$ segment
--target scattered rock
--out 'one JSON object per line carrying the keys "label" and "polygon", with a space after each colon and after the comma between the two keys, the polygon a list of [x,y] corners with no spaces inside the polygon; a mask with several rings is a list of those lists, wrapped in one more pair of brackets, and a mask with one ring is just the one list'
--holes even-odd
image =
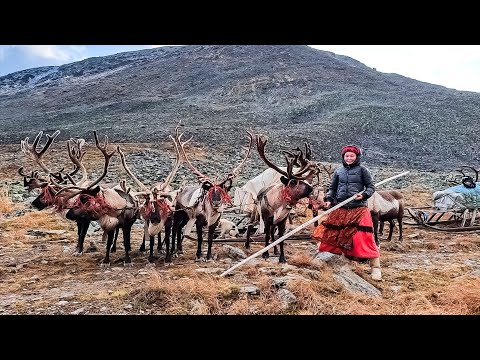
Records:
{"label": "scattered rock", "polygon": [[222,268],[199,268],[194,270],[197,271],[195,272],[210,274],[220,274],[224,272],[225,270]]}
{"label": "scattered rock", "polygon": [[245,293],[253,295],[258,295],[260,292],[260,290],[256,285],[250,284],[242,286],[239,288],[240,293]]}
{"label": "scattered rock", "polygon": [[233,246],[227,245],[223,245],[223,250],[228,253],[226,254],[230,257],[234,259],[237,258],[245,259],[248,257],[247,256],[244,251],[239,248]]}
{"label": "scattered rock", "polygon": [[71,312],[70,314],[73,315],[78,315],[83,313],[84,311],[85,313],[85,308],[83,307],[81,308],[80,308]]}

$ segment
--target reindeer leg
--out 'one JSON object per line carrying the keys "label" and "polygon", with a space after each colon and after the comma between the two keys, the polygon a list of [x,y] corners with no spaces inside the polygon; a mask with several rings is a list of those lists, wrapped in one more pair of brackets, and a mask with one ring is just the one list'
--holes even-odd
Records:
{"label": "reindeer leg", "polygon": [[246,241],[244,244],[245,248],[248,249],[250,248],[250,242],[251,242],[250,238],[252,231],[254,227],[255,219],[255,212],[252,212],[250,216],[250,217],[249,221],[247,225],[246,236]]}
{"label": "reindeer leg", "polygon": [[114,229],[111,230],[107,232],[107,236],[106,253],[104,258],[102,261],[101,266],[104,267],[109,267],[110,265],[110,249],[112,245],[114,236]]}
{"label": "reindeer leg", "polygon": [[205,261],[205,259],[201,257],[202,253],[201,248],[202,248],[203,236],[203,219],[199,218],[198,217],[196,222],[197,240],[197,244],[196,261]]}
{"label": "reindeer leg", "polygon": [[[286,263],[286,259],[284,255],[284,241],[281,241],[279,245],[280,249],[279,263]],[[278,224],[278,234],[279,238],[283,236],[285,232],[286,222],[285,220]]]}
{"label": "reindeer leg", "polygon": [[[270,242],[274,242],[275,238],[275,231],[277,227],[277,226],[272,224],[270,228],[271,235],[270,236]],[[276,244],[274,247],[274,255],[278,256],[279,254],[278,247]],[[287,217],[288,219],[288,214]]]}
{"label": "reindeer leg", "polygon": [[391,241],[393,232],[394,224],[393,220],[389,219],[391,220],[388,220],[389,224],[389,234],[387,240],[387,241]]}
{"label": "reindeer leg", "polygon": [[149,263],[155,263],[156,259],[153,254],[154,244],[155,236],[151,235],[153,236],[150,236],[149,243],[150,246],[149,251],[149,255],[148,259]]}
{"label": "reindeer leg", "polygon": [[141,245],[139,249],[140,252],[144,252],[146,249],[145,245],[147,237],[148,237],[148,228],[149,222],[150,221],[146,220],[144,222],[144,234]]}
{"label": "reindeer leg", "polygon": [[125,223],[124,224],[122,228],[123,232],[124,242],[125,255],[124,260],[124,265],[132,265],[132,261],[129,255],[129,252],[131,248],[130,240],[131,234],[131,229],[136,219],[134,219],[130,221]]}
{"label": "reindeer leg", "polygon": [[158,235],[157,247],[157,251],[158,253],[162,253],[162,250],[164,242],[162,242],[161,232],[159,232]]}
{"label": "reindeer leg", "polygon": [[213,241],[214,231],[218,224],[221,216],[219,216],[216,222],[212,224],[208,227],[208,240],[207,257],[207,261],[213,260],[212,255],[212,247]]}
{"label": "reindeer leg", "polygon": [[[270,218],[264,220],[265,230],[265,247],[268,246],[270,238],[271,231],[270,230],[271,226],[272,226]],[[268,250],[264,252],[263,252],[262,256],[264,259],[268,259],[269,257],[269,255]]]}
{"label": "reindeer leg", "polygon": [[[173,265],[171,258],[170,247],[170,237],[172,232],[173,222],[173,216],[169,216],[166,221],[165,226],[165,231],[164,240],[166,249],[165,250],[165,257],[164,262],[166,266]],[[173,240],[172,238],[172,242],[173,244]]]}
{"label": "reindeer leg", "polygon": [[397,240],[402,241],[403,239],[402,233],[403,217],[403,211],[399,216],[397,220],[398,220],[399,234],[399,239]]}
{"label": "reindeer leg", "polygon": [[383,235],[384,225],[384,221],[380,221],[379,229],[378,231],[378,235],[382,236]]}
{"label": "reindeer leg", "polygon": [[89,220],[77,220],[77,229],[78,239],[77,243],[76,250],[73,255],[74,256],[79,256],[83,254],[83,246],[84,242],[90,222]]}
{"label": "reindeer leg", "polygon": [[118,224],[117,227],[115,229],[114,238],[111,250],[110,251],[111,253],[115,253],[116,251],[116,245],[119,233],[120,227]]}

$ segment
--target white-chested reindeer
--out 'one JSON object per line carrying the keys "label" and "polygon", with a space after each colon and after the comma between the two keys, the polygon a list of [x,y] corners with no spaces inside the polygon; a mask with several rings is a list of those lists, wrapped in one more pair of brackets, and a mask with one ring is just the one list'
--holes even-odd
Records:
{"label": "white-chested reindeer", "polygon": [[166,250],[164,264],[171,264],[170,239],[173,222],[174,203],[178,190],[173,190],[170,185],[180,166],[181,160],[181,153],[177,148],[177,144],[184,146],[191,138],[185,142],[181,143],[180,139],[182,135],[178,133],[178,125],[175,130],[175,138],[170,136],[174,143],[176,158],[171,171],[163,182],[156,183],[149,188],[142,183],[132,172],[128,167],[125,160],[125,156],[118,145],[117,149],[121,157],[123,166],[128,174],[140,188],[142,192],[126,191],[139,199],[143,197],[143,202],[140,206],[140,213],[144,221],[144,235],[140,250],[145,252],[145,242],[148,237],[150,246],[148,261],[153,264],[156,260],[153,254],[155,236],[158,236],[157,251],[161,250],[160,232],[165,229],[164,239]]}
{"label": "white-chested reindeer", "polygon": [[[182,253],[182,230],[185,226],[184,236],[189,235],[195,222],[197,235],[197,244],[196,261],[203,261],[202,254],[203,228],[206,224],[208,228],[208,248],[206,258],[207,261],[212,260],[212,246],[214,231],[227,204],[231,202],[230,197],[228,193],[231,187],[233,179],[237,176],[248,158],[250,154],[253,143],[253,134],[249,131],[247,131],[250,140],[246,150],[246,154],[237,167],[230,172],[226,177],[221,180],[212,180],[195,168],[189,160],[181,143],[177,142],[177,147],[190,170],[197,176],[201,186],[186,186],[178,193],[175,204],[175,208],[174,223],[172,233],[173,241],[177,240],[177,249],[178,253]],[[175,243],[172,243],[172,252],[175,251]]]}
{"label": "white-chested reindeer", "polygon": [[405,200],[403,195],[399,191],[393,190],[386,190],[382,191],[375,191],[371,197],[366,201],[372,217],[374,233],[374,237],[376,245],[379,246],[378,234],[383,232],[384,223],[386,220],[389,224],[389,233],[387,241],[391,241],[394,227],[394,220],[397,220],[399,229],[399,236],[398,240],[402,242],[402,235],[403,219],[405,208]]}
{"label": "white-chested reindeer", "polygon": [[[287,153],[285,157],[287,163],[287,167],[286,171],[275,165],[265,157],[265,146],[268,139],[262,135],[257,135],[256,140],[257,149],[261,159],[271,168],[282,174],[281,183],[276,183],[265,188],[260,191],[257,197],[256,210],[253,215],[259,213],[264,221],[265,227],[265,246],[267,246],[270,240],[274,241],[275,228],[278,227],[278,236],[280,237],[284,235],[287,219],[290,211],[300,199],[307,197],[311,194],[313,189],[311,184],[313,178],[318,172],[318,168],[316,164],[303,156],[303,152],[295,155]],[[253,228],[252,224],[258,220],[253,216],[247,228],[245,247],[250,248],[250,236]],[[279,263],[286,263],[284,252],[283,241],[279,244],[280,248]],[[299,162],[302,166],[294,173],[294,164]],[[269,257],[268,251],[265,251],[262,255],[265,259]],[[278,251],[275,245],[273,253],[278,254]]]}

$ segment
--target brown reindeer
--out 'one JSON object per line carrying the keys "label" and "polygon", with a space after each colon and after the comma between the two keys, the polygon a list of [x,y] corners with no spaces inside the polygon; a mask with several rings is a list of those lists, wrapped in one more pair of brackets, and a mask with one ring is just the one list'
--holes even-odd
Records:
{"label": "brown reindeer", "polygon": [[[176,238],[178,253],[182,253],[182,230],[185,226],[184,236],[189,235],[195,222],[197,235],[197,244],[196,261],[206,261],[202,256],[203,227],[208,226],[208,247],[206,259],[208,261],[212,260],[212,246],[214,231],[220,219],[222,213],[225,208],[231,201],[228,193],[231,187],[233,179],[237,176],[248,158],[250,154],[253,142],[253,134],[249,131],[247,131],[250,140],[247,148],[245,157],[227,176],[220,180],[213,180],[202,173],[192,165],[185,152],[183,144],[178,141],[176,147],[181,153],[187,165],[190,169],[198,178],[201,186],[186,186],[178,193],[175,204],[175,210],[172,234],[173,242]],[[175,252],[175,243],[172,243],[172,252]]]}
{"label": "brown reindeer", "polygon": [[[375,191],[371,197],[366,201],[371,214],[373,223],[375,243],[379,245],[378,233],[383,232],[383,224],[385,221],[389,222],[389,233],[387,241],[391,241],[393,232],[394,222],[395,218],[397,220],[399,229],[399,236],[398,240],[402,242],[402,229],[405,206],[405,201],[404,197],[400,192],[393,190],[386,190],[382,191]],[[379,223],[380,225],[380,231],[379,228]]]}
{"label": "brown reindeer", "polygon": [[[64,186],[55,194],[57,209],[68,209],[66,216],[70,220],[83,219],[96,220],[107,235],[106,254],[102,262],[102,267],[110,265],[110,253],[114,237],[115,230],[118,225],[122,227],[125,255],[124,260],[124,264],[131,265],[131,259],[128,252],[131,251],[130,240],[131,229],[133,224],[139,216],[139,206],[136,199],[118,186],[111,188],[98,185],[107,174],[110,158],[115,154],[115,150],[110,153],[107,152],[108,141],[108,137],[105,136],[104,146],[100,146],[96,131],[94,131],[94,135],[96,146],[102,153],[105,159],[103,173],[92,183],[83,181],[76,183],[70,178],[74,185]],[[77,165],[81,167],[85,178],[87,173],[80,161]]]}
{"label": "brown reindeer", "polygon": [[[261,190],[258,195],[256,205],[257,211],[253,213],[260,213],[265,225],[265,246],[274,241],[275,228],[278,228],[278,236],[280,237],[284,235],[287,219],[290,211],[300,199],[307,197],[311,194],[313,189],[311,184],[313,177],[319,172],[316,164],[311,161],[309,152],[306,152],[306,157],[304,157],[302,151],[298,154],[294,155],[287,152],[285,156],[287,164],[286,172],[265,157],[265,146],[268,139],[261,135],[257,135],[256,140],[257,149],[261,159],[271,168],[282,174],[281,183],[277,183],[269,186]],[[253,224],[256,220],[256,216],[253,215],[247,228],[245,247],[250,248],[250,236],[253,228]],[[286,263],[283,241],[279,244],[280,248],[279,263]],[[293,172],[294,164],[299,162],[301,166],[295,173]],[[268,251],[265,251],[262,255],[266,260],[269,256]],[[276,245],[274,248],[274,254],[279,254]]]}
{"label": "brown reindeer", "polygon": [[[130,192],[134,197],[143,198],[143,202],[140,207],[140,212],[141,216],[144,220],[144,236],[140,247],[140,251],[145,251],[145,242],[148,237],[150,246],[148,261],[153,264],[156,259],[153,254],[154,246],[154,238],[158,235],[157,251],[160,252],[162,247],[161,239],[160,235],[162,230],[165,230],[164,239],[166,250],[164,263],[168,265],[171,264],[170,241],[170,236],[173,224],[174,202],[176,198],[177,192],[172,189],[170,185],[180,166],[181,160],[181,155],[180,151],[175,151],[176,157],[172,170],[164,180],[155,184],[149,188],[144,185],[132,172],[127,165],[125,160],[125,156],[118,145],[117,150],[121,157],[123,166],[128,174],[140,188],[142,192]],[[176,150],[177,143],[183,146],[191,139],[181,143],[180,138],[183,135],[178,133],[178,125],[175,130],[175,139],[171,135]]]}
{"label": "brown reindeer", "polygon": [[[30,192],[34,189],[39,189],[40,193],[32,202],[32,206],[37,209],[41,210],[51,206],[59,206],[61,203],[61,199],[56,197],[56,193],[61,190],[74,175],[81,169],[82,171],[82,179],[79,184],[87,183],[87,176],[85,168],[81,163],[86,152],[83,148],[85,141],[82,139],[71,139],[67,141],[67,148],[69,157],[74,164],[74,168],[72,172],[62,175],[64,168],[55,173],[47,167],[42,158],[50,148],[55,138],[59,135],[60,131],[58,130],[52,135],[46,134],[47,141],[40,150],[37,150],[44,131],[40,131],[35,138],[32,144],[29,143],[29,137],[21,141],[21,146],[22,152],[40,166],[40,168],[48,174],[45,176],[40,175],[38,171],[32,171],[30,175],[23,172],[23,166],[18,170],[19,174],[24,177],[24,186],[26,190]],[[76,249],[73,255],[78,256],[83,254],[83,244],[90,223],[92,219],[86,216],[71,220],[76,221],[77,227],[78,239]],[[59,208],[58,212],[66,218],[67,208]],[[115,239],[118,235],[118,228],[115,234]],[[90,248],[94,249],[94,245]]]}

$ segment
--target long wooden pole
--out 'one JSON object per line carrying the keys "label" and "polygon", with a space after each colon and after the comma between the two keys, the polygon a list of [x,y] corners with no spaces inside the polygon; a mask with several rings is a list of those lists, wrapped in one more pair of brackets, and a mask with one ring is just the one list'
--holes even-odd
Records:
{"label": "long wooden pole", "polygon": [[[364,190],[352,196],[319,215],[309,220],[281,237],[267,246],[255,253],[238,263],[228,269],[219,275],[222,277],[254,258],[266,251],[267,251],[279,243],[295,233],[301,230],[312,223],[325,216],[344,205],[353,200],[358,194],[362,194],[364,191]],[[375,184],[375,188],[385,183],[405,175],[411,171],[407,171],[381,181]]]}

